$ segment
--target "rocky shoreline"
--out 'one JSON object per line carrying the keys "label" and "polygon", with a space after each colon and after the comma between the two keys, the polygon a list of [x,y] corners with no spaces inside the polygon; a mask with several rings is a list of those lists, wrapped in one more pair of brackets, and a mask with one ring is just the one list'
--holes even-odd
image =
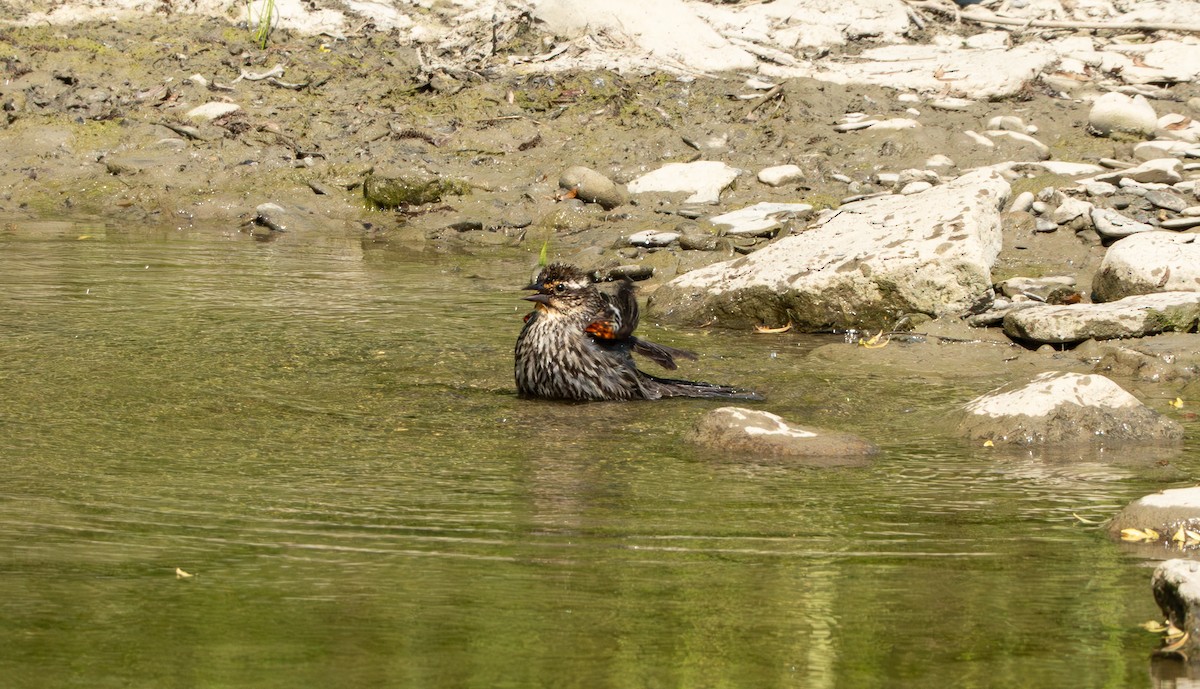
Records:
{"label": "rocky shoreline", "polygon": [[[1200,48],[1195,27],[1169,21],[1200,9],[1196,2],[1149,2],[1128,13],[1115,4],[1012,0],[962,10],[949,3],[874,0],[816,12],[794,0],[760,3],[665,2],[646,9],[623,1],[585,9],[554,2],[397,5],[375,17],[283,3],[279,25],[265,38],[237,19],[238,7],[216,3],[206,15],[86,15],[19,2],[13,21],[1,26],[0,217],[5,224],[46,217],[87,217],[128,226],[217,227],[265,242],[297,233],[346,232],[413,251],[524,252],[587,266],[598,278],[641,280],[652,318],[691,325],[759,329],[769,333],[847,331],[862,347],[813,352],[814,361],[868,355],[881,366],[951,366],[974,343],[961,375],[989,367],[1013,371],[1014,385],[979,398],[962,410],[962,437],[989,445],[1179,443],[1200,392],[1200,138]],[[754,433],[807,439],[774,416]],[[1168,402],[1154,411],[1103,374]],[[1144,538],[1185,551],[1200,542]],[[654,32],[666,11],[677,31]],[[844,442],[861,456],[870,443]]]}

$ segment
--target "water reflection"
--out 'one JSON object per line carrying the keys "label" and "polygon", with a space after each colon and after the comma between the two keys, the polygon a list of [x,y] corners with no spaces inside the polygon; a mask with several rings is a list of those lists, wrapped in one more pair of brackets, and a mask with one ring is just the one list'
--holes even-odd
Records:
{"label": "water reflection", "polygon": [[[691,400],[575,406],[516,400],[511,388],[511,345],[521,321],[520,285],[531,258],[413,255],[351,236],[285,236],[267,245],[218,229],[144,231],[76,223],[14,223],[0,237],[0,425],[0,670],[9,686],[537,686],[1146,686],[1150,638],[1135,625],[1158,616],[1146,585],[1150,571],[1072,515],[1103,518],[1132,498],[1192,474],[1196,449],[1141,461],[990,454],[947,437],[942,427],[946,401],[977,395],[972,385],[812,367],[803,354],[826,339],[768,339],[723,332],[650,330],[654,339],[703,351],[705,375],[768,391],[770,411],[806,422],[853,431],[880,443],[884,453],[863,466],[822,469],[718,455],[680,441],[697,416],[717,404]],[[177,566],[197,576],[177,580]]]}

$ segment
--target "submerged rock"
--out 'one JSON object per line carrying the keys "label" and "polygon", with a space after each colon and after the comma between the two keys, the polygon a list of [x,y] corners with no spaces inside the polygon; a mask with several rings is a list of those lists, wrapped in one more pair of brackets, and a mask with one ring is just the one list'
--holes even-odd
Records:
{"label": "submerged rock", "polygon": [[737,407],[723,407],[711,411],[700,419],[690,434],[691,441],[712,449],[760,455],[800,457],[862,457],[875,454],[879,451],[875,445],[850,434],[807,427],[790,425],[777,415],[768,412]]}
{"label": "submerged rock", "polygon": [[1042,373],[1026,384],[1010,384],[975,399],[966,405],[958,429],[960,434],[971,439],[1025,445],[1049,443],[1074,443],[1100,441],[1173,441],[1182,438],[1183,431],[1179,424],[1156,413],[1112,381],[1100,375],[1057,372]]}
{"label": "submerged rock", "polygon": [[1200,532],[1200,486],[1166,490],[1139,498],[1119,511],[1108,523],[1109,534],[1115,538],[1121,538],[1125,530],[1134,529],[1144,533],[1148,530],[1152,531],[1151,538],[1138,538],[1143,542],[1180,543],[1172,540],[1180,528]]}
{"label": "submerged rock", "polygon": [[1093,372],[1115,375],[1125,379],[1134,379],[1148,382],[1189,381],[1200,378],[1200,333],[1167,333],[1149,337],[1096,343],[1094,351],[1097,358]]}
{"label": "submerged rock", "polygon": [[853,328],[890,328],[901,316],[915,312],[937,316],[965,311],[991,291],[990,269],[1001,247],[1000,211],[1009,193],[1009,184],[994,170],[977,170],[951,182],[912,196],[887,195],[845,205],[805,232],[788,236],[744,258],[710,265],[670,281],[651,296],[650,309],[657,316],[680,322],[701,323],[715,320],[724,326],[737,327],[792,321],[798,329]]}

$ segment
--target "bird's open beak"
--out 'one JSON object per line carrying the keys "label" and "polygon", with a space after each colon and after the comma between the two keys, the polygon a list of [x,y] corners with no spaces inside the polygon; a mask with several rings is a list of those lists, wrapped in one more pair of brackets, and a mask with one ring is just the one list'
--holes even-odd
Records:
{"label": "bird's open beak", "polygon": [[551,298],[550,295],[539,293],[523,297],[524,300],[532,301],[544,305],[548,305]]}

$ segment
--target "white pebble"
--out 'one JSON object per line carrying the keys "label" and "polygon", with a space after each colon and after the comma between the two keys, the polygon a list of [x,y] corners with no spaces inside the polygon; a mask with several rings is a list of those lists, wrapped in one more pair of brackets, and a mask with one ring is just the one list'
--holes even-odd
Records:
{"label": "white pebble", "polygon": [[792,164],[764,168],[758,173],[757,177],[759,181],[770,186],[775,187],[803,178],[803,173],[800,167]]}

